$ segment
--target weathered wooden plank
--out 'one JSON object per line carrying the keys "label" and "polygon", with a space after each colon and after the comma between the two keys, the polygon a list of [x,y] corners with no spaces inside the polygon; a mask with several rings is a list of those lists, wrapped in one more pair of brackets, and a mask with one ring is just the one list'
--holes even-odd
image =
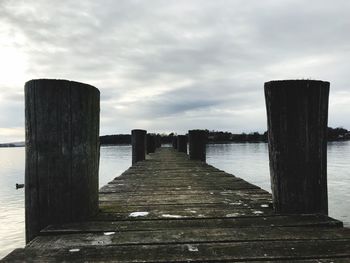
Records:
{"label": "weathered wooden plank", "polygon": [[[185,219],[190,218],[230,218],[244,217],[261,215],[262,216],[269,216],[274,213],[270,211],[264,212],[260,210],[250,209],[234,209],[230,210],[217,208],[210,210],[205,209],[201,210],[196,207],[190,207],[185,208],[181,210],[169,209],[164,208],[164,209],[157,208],[153,209],[147,209],[147,207],[143,207],[140,209],[131,209],[130,207],[128,212],[102,212],[97,215],[93,220],[137,220],[146,219],[150,220],[162,218],[164,219],[173,218]],[[138,213],[141,212],[147,212],[148,214],[142,217],[133,217],[131,213]]]}
{"label": "weathered wooden plank", "polygon": [[131,202],[135,205],[160,204],[168,204],[205,203],[207,204],[212,203],[222,203],[235,205],[242,206],[246,203],[252,204],[272,206],[272,200],[265,197],[254,197],[250,200],[246,199],[241,196],[229,195],[216,195],[216,196],[208,194],[206,197],[202,195],[189,194],[185,195],[181,194],[175,195],[168,195],[161,193],[158,195],[145,195],[147,196],[137,195],[130,196],[124,195],[108,194],[100,195],[100,203],[105,202],[105,203],[112,202]]}
{"label": "weathered wooden plank", "polygon": [[4,262],[36,260],[47,262],[65,261],[82,262],[86,261],[145,262],[275,262],[283,261],[312,262],[345,262],[350,256],[350,230],[342,228],[341,222],[323,215],[278,215],[273,212],[271,205],[271,194],[245,181],[203,163],[190,161],[184,154],[168,149],[161,149],[148,156],[146,161],[140,161],[100,190],[100,213],[86,222],[69,223],[47,226],[40,234],[26,249],[14,251]]}
{"label": "weathered wooden plank", "polygon": [[[193,194],[198,195],[206,195],[204,196],[213,195],[225,195],[244,196],[248,198],[250,196],[254,196],[264,198],[271,199],[271,194],[261,189],[241,189],[237,190],[223,189],[208,189],[203,187],[185,186],[180,187],[166,187],[162,188],[161,193],[168,195],[175,195],[180,193],[184,195],[188,194],[189,195]],[[100,197],[103,194],[114,194],[132,196],[134,195],[147,196],[157,195],[159,190],[157,191],[147,191],[147,189],[134,185],[132,186],[123,184],[119,185],[115,184],[113,185],[106,185],[100,189]]]}
{"label": "weathered wooden plank", "polygon": [[[180,184],[171,186],[168,184],[156,184],[157,188],[162,188],[162,190],[166,190],[170,191],[172,190],[176,190],[176,188],[184,188],[196,190],[224,190],[222,191],[229,190],[247,190],[252,189],[259,190],[260,188],[256,186],[248,185],[235,185],[229,184],[215,185],[209,186],[209,184],[205,185],[193,184],[188,184],[182,183],[184,184]],[[139,189],[142,191],[155,191],[155,187],[154,185],[136,184],[132,184],[128,186],[122,186],[127,190]]]}
{"label": "weathered wooden plank", "polygon": [[273,227],[215,228],[200,228],[194,227],[190,229],[174,229],[141,231],[130,231],[124,232],[116,231],[110,232],[88,233],[50,235],[40,236],[34,239],[27,247],[35,248],[56,249],[63,248],[89,246],[120,245],[127,245],[136,244],[140,245],[151,244],[202,243],[215,242],[261,241],[282,240],[329,240],[348,239],[350,242],[350,229],[342,228],[333,229],[335,228],[303,227]]}
{"label": "weathered wooden plank", "polygon": [[347,240],[331,240],[291,241],[289,240],[284,242],[280,241],[252,242],[203,243],[151,245],[106,246],[82,247],[75,247],[56,249],[38,249],[28,248],[16,250],[4,258],[3,262],[41,261],[48,262],[60,262],[64,261],[77,262],[91,261],[96,262],[110,261],[119,262],[207,262],[234,261],[252,261],[309,259],[346,258],[350,258],[350,242]]}
{"label": "weathered wooden plank", "polygon": [[259,217],[218,218],[207,219],[203,218],[181,219],[165,219],[146,220],[104,221],[91,221],[58,225],[51,225],[41,231],[41,234],[59,233],[96,232],[127,231],[144,231],[155,230],[178,229],[205,228],[228,228],[251,227],[295,227],[299,226],[300,227],[342,227],[342,223],[339,221],[323,215],[292,215],[288,216],[274,215],[273,216]]}

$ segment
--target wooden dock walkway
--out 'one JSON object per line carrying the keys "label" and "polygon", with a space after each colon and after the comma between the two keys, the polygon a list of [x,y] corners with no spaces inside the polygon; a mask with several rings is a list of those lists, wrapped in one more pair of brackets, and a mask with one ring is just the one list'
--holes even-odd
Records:
{"label": "wooden dock walkway", "polygon": [[17,249],[3,259],[3,262],[51,261],[102,262],[229,262],[259,261],[342,262],[350,262],[350,229],[343,228],[341,222],[323,215],[278,215],[273,212],[270,194],[254,185],[205,163],[197,161],[191,161],[186,154],[180,153],[170,148],[161,148],[145,160],[136,164],[105,186],[100,189],[100,213],[90,221],[60,225],[51,225],[46,228],[23,249]]}

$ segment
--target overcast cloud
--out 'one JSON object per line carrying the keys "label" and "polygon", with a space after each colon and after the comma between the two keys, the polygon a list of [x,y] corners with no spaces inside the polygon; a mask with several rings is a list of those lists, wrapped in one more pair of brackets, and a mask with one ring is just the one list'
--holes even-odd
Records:
{"label": "overcast cloud", "polygon": [[263,90],[264,82],[274,79],[309,78],[331,81],[329,125],[350,128],[350,77],[349,73],[350,55],[350,1],[258,0],[241,1],[235,0],[179,0],[175,1],[163,0],[88,1],[0,0],[0,142],[24,140],[24,109],[23,86],[27,80],[38,78],[56,78],[73,80],[88,83],[101,89],[101,134],[129,133],[132,128],[144,128],[151,132],[171,132],[183,133],[192,128],[203,128],[236,132],[264,131],[266,127],[266,117]]}

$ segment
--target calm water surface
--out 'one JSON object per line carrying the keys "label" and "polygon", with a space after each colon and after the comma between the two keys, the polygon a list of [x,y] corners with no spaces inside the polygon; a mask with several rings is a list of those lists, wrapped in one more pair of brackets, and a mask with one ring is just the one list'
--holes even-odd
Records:
{"label": "calm water surface", "polygon": [[[24,176],[25,154],[24,148],[0,148],[0,206],[1,210],[0,215],[0,259],[16,248],[25,246],[24,237],[24,189],[15,190],[15,183],[24,183]],[[100,187],[111,181],[115,177],[119,175],[129,167],[131,163],[131,146],[121,146],[101,147],[100,170],[99,183]]]}
{"label": "calm water surface", "polygon": [[[226,171],[246,180],[251,183],[255,184],[268,191],[271,192],[270,183],[268,149],[267,143],[242,143],[240,144],[216,144],[207,146],[207,162],[218,168]],[[328,143],[328,172],[328,189],[329,211],[329,215],[344,222],[345,226],[350,227],[350,141],[344,141],[342,142],[334,142]]]}
{"label": "calm water surface", "polygon": [[[15,190],[15,183],[24,183],[24,148],[0,148],[0,205],[1,209],[0,218],[0,259],[15,248],[24,246],[24,189]],[[207,162],[221,169],[233,174],[259,186],[270,192],[267,143],[243,143],[241,144],[220,144],[208,145],[207,150]],[[344,222],[346,226],[350,226],[350,142],[336,142],[328,144],[328,181],[329,203],[329,215],[336,218]],[[99,185],[102,186],[120,174],[130,166],[131,162],[131,146],[112,146],[101,148],[100,172]]]}

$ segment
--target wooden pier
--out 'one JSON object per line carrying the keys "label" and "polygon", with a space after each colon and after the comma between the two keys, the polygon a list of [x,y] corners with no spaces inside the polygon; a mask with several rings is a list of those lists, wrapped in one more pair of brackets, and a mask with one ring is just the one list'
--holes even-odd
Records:
{"label": "wooden pier", "polygon": [[121,175],[99,190],[99,215],[83,222],[48,226],[23,249],[16,249],[2,261],[7,262],[25,262],[29,261],[56,262],[66,261],[87,262],[239,262],[251,261],[256,262],[283,261],[318,262],[350,262],[350,229],[343,228],[341,222],[321,214],[283,215],[275,214],[272,208],[272,198],[270,194],[258,187],[203,162],[190,160],[188,155],[169,148],[161,148],[147,156],[146,160],[138,162]]}
{"label": "wooden pier", "polygon": [[[174,136],[173,148],[161,148],[161,137],[140,129],[132,130],[132,167],[98,191],[99,149],[99,90],[87,84],[62,80],[30,80],[25,86],[26,144],[25,198],[27,247],[15,250],[2,260],[6,262],[203,262],[274,262],[278,261],[321,262],[350,262],[350,229],[344,228],[341,222],[328,217],[327,178],[327,129],[329,82],[305,80],[274,81],[265,83],[265,95],[267,110],[269,153],[272,194],[239,178],[206,164],[207,130],[188,130],[188,136]],[[187,140],[190,148],[187,156]]]}

